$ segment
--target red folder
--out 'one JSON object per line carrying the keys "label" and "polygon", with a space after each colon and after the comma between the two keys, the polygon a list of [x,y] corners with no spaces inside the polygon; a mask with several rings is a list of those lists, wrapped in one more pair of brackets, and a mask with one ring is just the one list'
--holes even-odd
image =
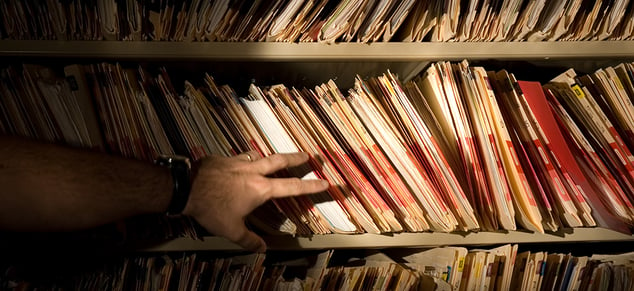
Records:
{"label": "red folder", "polygon": [[626,224],[626,223],[611,213],[609,209],[601,201],[599,190],[593,187],[591,183],[584,173],[570,149],[575,146],[564,137],[565,136],[558,124],[541,85],[539,82],[527,81],[519,81],[519,84],[524,93],[530,107],[548,139],[552,151],[561,165],[570,175],[573,180],[583,191],[585,198],[592,209],[594,218],[599,226],[629,234],[633,233]]}

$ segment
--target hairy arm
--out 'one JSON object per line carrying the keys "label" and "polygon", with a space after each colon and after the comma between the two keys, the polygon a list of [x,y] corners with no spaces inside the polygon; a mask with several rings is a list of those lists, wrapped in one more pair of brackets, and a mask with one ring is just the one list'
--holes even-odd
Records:
{"label": "hairy arm", "polygon": [[168,206],[172,193],[172,184],[169,170],[151,163],[117,157],[99,153],[32,141],[14,137],[0,136],[0,204],[0,228],[7,230],[24,231],[59,231],[85,229],[120,220],[134,215],[164,211]]}
{"label": "hairy arm", "polygon": [[[13,137],[0,136],[0,229],[19,231],[59,231],[85,229],[116,221],[139,214],[164,212],[171,201],[173,188],[170,170],[150,163],[56,145],[40,143]],[[280,170],[304,164],[310,157],[304,153],[276,154],[262,158],[255,151],[232,157],[210,156],[199,161],[197,173],[193,180],[190,197],[182,214],[192,217],[211,233],[225,237],[247,249],[255,251],[264,251],[267,245],[261,238],[245,226],[245,217],[261,204],[270,199],[320,192],[328,189],[329,184],[322,180],[302,180],[298,178],[272,178],[268,176]]]}

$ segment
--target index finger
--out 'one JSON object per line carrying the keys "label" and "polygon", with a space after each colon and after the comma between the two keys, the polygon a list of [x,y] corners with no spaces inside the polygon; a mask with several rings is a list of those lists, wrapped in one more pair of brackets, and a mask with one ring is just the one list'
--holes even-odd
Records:
{"label": "index finger", "polygon": [[265,195],[267,200],[273,198],[277,198],[307,194],[322,192],[328,189],[329,184],[326,180],[316,179],[283,178],[269,178],[270,187]]}
{"label": "index finger", "polygon": [[262,175],[267,175],[272,174],[280,170],[301,165],[307,162],[309,158],[309,154],[302,152],[298,152],[296,153],[279,153],[271,155],[261,159],[256,160],[251,163],[251,168],[256,172]]}

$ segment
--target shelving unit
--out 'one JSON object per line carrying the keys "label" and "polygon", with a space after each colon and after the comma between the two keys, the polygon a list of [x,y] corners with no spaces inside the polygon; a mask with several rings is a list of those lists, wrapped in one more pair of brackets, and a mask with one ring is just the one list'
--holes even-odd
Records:
{"label": "shelving unit", "polygon": [[[233,70],[238,71],[247,64],[254,64],[254,70],[274,70],[280,73],[280,78],[300,72],[306,78],[322,82],[324,77],[341,76],[344,84],[349,84],[356,74],[376,74],[389,69],[403,76],[403,80],[407,80],[420,73],[430,62],[442,60],[454,61],[458,60],[483,61],[492,60],[514,62],[526,61],[544,64],[574,64],[598,67],[597,63],[634,60],[634,41],[574,42],[458,42],[436,43],[348,43],[326,44],[319,43],[225,42],[140,42],[106,41],[12,41],[0,41],[0,58],[24,61],[35,59],[63,59],[80,60],[172,62],[193,63],[198,62],[241,63],[242,67]],[[506,232],[454,233],[408,233],[381,235],[366,234],[354,235],[331,235],[307,237],[270,236],[266,238],[269,248],[273,250],[323,249],[417,247],[428,247],[448,245],[486,245],[506,243],[568,243],[596,241],[609,242],[634,242],[634,236],[600,228],[563,229],[556,233],[541,234],[521,231]],[[207,237],[200,241],[183,238],[143,246],[142,251],[241,250],[238,246],[222,238]]]}
{"label": "shelving unit", "polygon": [[[406,88],[407,102],[395,97],[391,89],[371,81],[363,85],[390,94],[379,111],[362,103],[350,110],[342,105],[316,108],[329,101],[305,98],[310,104],[301,108],[312,111],[297,118],[283,114],[284,105],[274,106],[285,123],[280,126],[305,134],[291,123],[320,128],[304,135],[316,135],[317,146],[334,156],[321,174],[331,181],[349,183],[355,195],[373,195],[368,187],[385,187],[379,195],[402,201],[386,200],[405,229],[419,229],[404,217],[426,212],[432,224],[444,226],[436,200],[452,200],[448,192],[462,190],[483,229],[496,229],[496,223],[488,221],[509,213],[505,207],[482,207],[491,199],[500,204],[504,194],[518,200],[511,203],[515,208],[517,228],[540,223],[532,214],[538,212],[526,205],[542,207],[550,202],[522,198],[517,192],[528,190],[525,184],[553,203],[538,211],[566,225],[593,225],[585,216],[582,222],[571,214],[574,210],[585,214],[587,208],[577,196],[568,197],[561,190],[573,195],[585,195],[588,202],[606,202],[605,205],[592,205],[595,216],[615,229],[634,231],[634,224],[610,224],[612,217],[604,212],[618,204],[627,208],[631,199],[633,177],[581,178],[578,175],[592,173],[590,162],[577,167],[568,151],[543,147],[524,146],[524,143],[536,142],[534,135],[524,134],[530,130],[509,131],[512,139],[500,128],[538,127],[532,124],[536,119],[543,121],[550,104],[542,104],[536,117],[523,113],[521,107],[536,107],[528,88],[540,93],[540,83],[543,85],[571,67],[580,76],[626,62],[634,62],[634,1],[447,1],[437,3],[424,1],[372,1],[360,2],[317,1],[0,1],[0,13],[5,17],[0,24],[0,64],[11,69],[0,71],[0,131],[49,137],[45,132],[69,129],[86,134],[74,123],[85,122],[92,126],[85,131],[96,132],[102,130],[110,151],[148,159],[151,154],[144,147],[153,149],[152,154],[171,149],[164,145],[171,142],[175,152],[200,157],[195,139],[204,140],[208,154],[220,150],[211,143],[215,134],[232,134],[247,128],[249,134],[258,131],[267,137],[275,135],[281,127],[264,128],[264,118],[276,119],[268,115],[261,119],[252,111],[246,117],[222,108],[224,101],[247,95],[251,83],[265,90],[267,86],[281,84],[299,91],[332,81],[343,94],[359,79],[369,79],[388,72],[404,83],[431,72],[426,70],[436,61],[467,62],[488,72],[504,69],[522,81],[532,81],[524,87],[519,83],[505,82],[492,75],[477,75],[477,88],[466,70],[451,76],[448,69],[420,82],[424,85]],[[7,254],[0,259],[0,290],[9,285],[3,279],[17,274],[18,268],[3,269],[10,260],[34,274],[44,272],[46,284],[59,278],[69,282],[75,275],[64,277],[63,263],[86,272],[87,265],[102,265],[120,256],[133,257],[120,270],[109,266],[109,273],[104,272],[82,283],[95,288],[110,284],[121,289],[151,289],[151,286],[175,289],[207,289],[202,275],[223,281],[222,289],[255,283],[256,275],[264,278],[262,265],[234,276],[232,271],[249,259],[239,258],[233,262],[228,257],[257,257],[257,264],[263,264],[266,256],[274,281],[261,281],[271,289],[284,289],[274,284],[296,276],[283,269],[278,277],[277,263],[292,270],[301,265],[310,266],[314,254],[327,254],[333,270],[376,251],[397,261],[398,254],[454,245],[474,251],[469,256],[435,253],[436,257],[448,257],[448,261],[422,266],[417,272],[418,288],[424,281],[447,281],[463,289],[523,290],[535,286],[552,286],[552,289],[581,289],[581,280],[610,284],[616,290],[620,280],[628,282],[631,270],[620,272],[612,264],[603,270],[575,258],[575,252],[621,254],[634,251],[634,235],[602,227],[562,228],[555,232],[540,233],[524,230],[441,233],[441,232],[402,232],[385,234],[263,235],[269,251],[267,254],[254,254],[220,236],[191,239],[200,234],[190,221],[168,218],[158,213],[160,221],[142,220],[78,232],[10,234],[0,239],[0,249]],[[318,202],[279,203],[282,213],[304,208],[306,215],[288,215],[300,233],[319,232],[326,227],[314,226],[313,217],[321,222],[336,224],[345,215],[380,220],[375,217],[383,215],[359,210],[359,208],[384,206],[370,197],[362,205],[342,201],[344,192],[318,198],[322,202],[335,198],[331,205],[344,204],[347,211],[316,207],[315,214],[305,210]],[[379,271],[370,269],[326,276],[325,270],[317,270],[321,259],[303,275],[328,281],[312,281],[301,287],[308,291],[311,283],[337,290],[340,281],[368,277],[373,281],[354,281],[349,287],[376,287],[392,278],[377,276]],[[405,188],[425,193],[425,187],[436,188],[438,197],[417,193],[422,210],[410,210],[399,203],[410,199],[398,195]],[[597,136],[587,136],[591,147],[604,146],[612,142],[601,140],[600,135],[623,128],[590,124],[581,129]],[[606,161],[606,167],[594,172],[609,171],[616,176],[625,155],[614,149],[618,158],[602,153],[584,153]],[[336,43],[300,42],[225,42],[226,40],[331,39]],[[455,166],[462,161],[460,169],[468,173],[456,183],[448,177],[458,170],[444,171],[437,164]],[[575,113],[554,121],[561,125],[570,119],[583,124],[587,114],[571,108]],[[484,250],[509,244],[515,244],[508,254],[478,254]],[[415,122],[396,120],[419,110],[421,122],[430,123],[430,130]],[[211,82],[231,87],[231,93],[217,101],[218,94]],[[372,139],[388,137],[371,145],[380,148],[370,155],[359,154]],[[417,183],[421,172],[437,170],[442,172],[439,178],[429,174],[429,183]],[[233,149],[245,150],[245,144],[257,139],[231,138]],[[469,217],[460,217],[461,229],[477,228]],[[329,146],[329,139],[341,144],[348,156],[339,160],[339,147]],[[123,39],[211,40],[212,41],[118,41]],[[417,144],[418,135],[436,134],[434,141]],[[476,151],[503,152],[502,161],[492,155],[477,156]],[[629,197],[596,196],[595,191],[617,192]],[[526,100],[513,98],[510,87],[517,85],[514,92],[524,91]],[[342,136],[362,131],[362,143]],[[618,212],[617,219],[631,218],[631,207]],[[447,124],[438,121],[438,112],[450,112]],[[94,117],[63,120],[68,116],[81,118],[83,113],[98,113],[98,121]],[[536,40],[536,41],[471,42],[466,40]],[[511,192],[491,180],[513,183]],[[380,223],[381,229],[400,229],[395,223]],[[513,166],[519,167],[528,173],[526,176],[508,171]],[[415,156],[416,163],[404,163],[401,155]],[[460,139],[461,147],[457,152],[446,149]],[[551,166],[565,153],[561,170]],[[627,98],[612,103],[630,109]],[[361,43],[369,39],[390,39],[392,42]],[[471,171],[468,166],[484,166],[486,172]],[[365,222],[356,231],[375,230]],[[241,126],[240,123],[251,118],[255,127]],[[398,282],[409,282],[399,268]],[[613,73],[632,76],[631,68]],[[549,41],[562,39],[593,39],[592,41]],[[587,101],[580,101],[585,109],[596,110]],[[507,218],[499,221],[505,228],[512,228]],[[628,41],[593,41],[597,39],[633,39]],[[374,111],[390,116],[384,123]],[[456,125],[456,139],[446,129]],[[574,148],[573,143],[582,141],[557,140]],[[591,80],[601,86],[625,87]],[[404,145],[406,150],[394,150],[393,144]],[[155,135],[141,142],[140,134]],[[495,196],[484,197],[487,186]],[[424,42],[400,42],[403,39],[425,40]],[[355,176],[368,173],[368,182]],[[548,119],[549,131],[558,126]],[[460,125],[457,116],[466,120],[467,126]],[[383,132],[396,129],[398,135],[390,135]],[[541,154],[542,161],[528,167]],[[100,40],[51,40],[51,39],[100,39]],[[444,86],[435,87],[436,76]],[[307,119],[321,119],[316,123],[304,122]],[[508,120],[517,114],[525,119]],[[414,128],[410,136],[400,133]],[[445,97],[450,109],[442,108]],[[564,170],[566,161],[575,166]],[[631,116],[616,116],[629,122]],[[431,227],[451,232],[449,227]],[[496,170],[504,173],[491,179]],[[351,121],[356,114],[361,124]],[[625,194],[611,187],[623,187]],[[216,256],[220,261],[204,261]],[[390,150],[384,159],[380,152]],[[501,110],[495,108],[497,102],[502,103]],[[431,39],[451,42],[428,42]],[[243,101],[244,109],[252,105]],[[489,216],[486,211],[500,212]]]}

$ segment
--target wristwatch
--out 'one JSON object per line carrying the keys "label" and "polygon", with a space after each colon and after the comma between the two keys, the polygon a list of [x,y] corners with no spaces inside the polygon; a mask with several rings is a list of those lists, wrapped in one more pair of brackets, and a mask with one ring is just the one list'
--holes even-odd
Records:
{"label": "wristwatch", "polygon": [[155,164],[165,167],[170,169],[173,181],[173,194],[169,205],[166,214],[172,216],[181,214],[186,206],[190,195],[192,179],[190,159],[184,156],[176,155],[159,155],[155,160]]}

